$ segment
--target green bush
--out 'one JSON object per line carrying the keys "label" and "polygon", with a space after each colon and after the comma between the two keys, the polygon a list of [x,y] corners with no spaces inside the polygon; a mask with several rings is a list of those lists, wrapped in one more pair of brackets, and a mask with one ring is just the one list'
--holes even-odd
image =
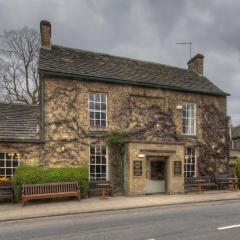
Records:
{"label": "green bush", "polygon": [[29,166],[23,165],[17,168],[13,178],[13,182],[15,193],[16,202],[17,201],[21,200],[21,192],[23,184],[36,184],[56,182],[71,182],[75,181],[79,182],[81,193],[81,198],[86,198],[88,195],[88,186],[89,188],[88,179],[88,167],[66,168],[49,168],[38,166]]}

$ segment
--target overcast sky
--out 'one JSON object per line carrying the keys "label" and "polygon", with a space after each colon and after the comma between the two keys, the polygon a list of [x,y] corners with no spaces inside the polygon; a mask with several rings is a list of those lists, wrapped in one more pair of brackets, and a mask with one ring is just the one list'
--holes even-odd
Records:
{"label": "overcast sky", "polygon": [[189,50],[187,46],[181,45],[176,45],[176,42],[193,41],[193,55],[200,52],[205,56],[204,63],[204,75],[222,89],[232,95],[228,99],[228,113],[232,118],[233,124],[240,124],[240,4],[239,0],[154,0],[0,0],[0,31],[20,28],[26,25],[38,29],[40,20],[47,19],[52,23],[52,41],[56,44],[101,52],[162,63],[187,68],[186,64],[189,59]]}

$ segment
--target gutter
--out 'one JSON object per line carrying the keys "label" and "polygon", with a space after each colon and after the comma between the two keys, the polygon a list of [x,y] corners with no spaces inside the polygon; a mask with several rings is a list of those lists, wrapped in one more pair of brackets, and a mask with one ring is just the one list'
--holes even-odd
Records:
{"label": "gutter", "polygon": [[205,94],[219,96],[230,96],[230,94],[228,93],[222,93],[204,92],[196,90],[191,90],[183,88],[179,88],[167,85],[158,84],[141,82],[136,82],[127,80],[123,80],[111,78],[105,78],[93,76],[85,75],[81,74],[65,73],[53,71],[39,69],[39,73],[46,76],[50,77],[54,77],[54,76],[74,79],[91,80],[97,81],[114,83],[121,84],[133,85],[157,88],[160,88],[170,90],[185,92],[196,93],[201,94]]}

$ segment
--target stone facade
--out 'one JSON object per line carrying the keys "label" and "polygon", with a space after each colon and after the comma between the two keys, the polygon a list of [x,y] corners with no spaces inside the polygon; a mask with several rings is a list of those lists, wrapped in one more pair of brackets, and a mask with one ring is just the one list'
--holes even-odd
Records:
{"label": "stone facade", "polygon": [[[89,150],[90,146],[108,146],[108,177],[113,183],[115,192],[125,191],[130,194],[146,194],[146,168],[148,161],[152,158],[166,157],[166,192],[171,193],[183,192],[184,173],[184,147],[189,146],[195,147],[197,152],[197,174],[202,175],[211,174],[215,172],[226,172],[228,168],[228,142],[226,114],[226,96],[207,95],[166,90],[158,88],[146,88],[142,87],[75,79],[45,77],[41,79],[44,91],[43,108],[44,132],[44,141],[40,144],[21,143],[17,144],[5,143],[0,144],[1,150],[20,153],[20,159],[27,164],[52,166],[56,167],[65,166],[77,166],[82,165],[89,166],[90,155]],[[90,128],[89,122],[88,101],[89,95],[93,92],[107,94],[107,129],[96,129]],[[186,136],[182,134],[182,110],[176,107],[184,102],[191,102],[196,103],[196,136]],[[126,144],[122,163],[114,155],[114,148],[108,142],[110,132],[115,130],[127,132],[130,138]],[[142,176],[133,176],[133,163],[137,160],[142,162]],[[181,164],[181,176],[173,176],[173,162],[178,160]],[[144,157],[138,157],[142,153]]]}
{"label": "stone facade", "polygon": [[[43,78],[45,98],[44,101],[44,119],[45,125],[44,129],[45,141],[39,162],[48,166],[68,166],[89,165],[89,146],[94,145],[99,145],[106,146],[108,138],[107,134],[114,130],[126,131],[130,134],[132,142],[136,141],[141,142],[141,144],[131,143],[127,145],[128,158],[125,156],[126,166],[129,164],[128,170],[125,168],[125,187],[126,192],[144,193],[144,178],[132,178],[131,163],[135,158],[136,153],[132,153],[132,149],[138,149],[140,152],[140,146],[147,144],[150,150],[153,148],[172,150],[173,145],[176,153],[172,157],[162,152],[162,156],[168,156],[168,172],[172,172],[171,165],[175,158],[180,160],[183,168],[184,154],[184,146],[196,146],[198,159],[198,170],[199,174],[203,175],[212,173],[216,171],[221,172],[226,172],[228,167],[227,159],[228,155],[227,151],[228,137],[226,133],[226,97],[220,96],[206,95],[165,90],[153,88],[148,88],[90,81],[59,78]],[[91,129],[89,125],[88,106],[88,98],[90,92],[99,92],[107,94],[107,115],[108,123],[106,129]],[[182,105],[183,102],[192,102],[197,104],[196,129],[197,129],[196,136],[186,136],[182,135],[182,110],[177,109],[177,105]],[[113,159],[111,159],[111,148],[109,145],[108,170],[108,175],[111,180],[115,177],[116,185],[117,187],[120,181],[116,177],[121,175],[119,167],[114,167]],[[172,182],[171,186],[166,187],[168,192],[182,192],[183,183],[183,173],[180,180],[172,178],[168,179],[168,183]],[[207,116],[212,113],[216,114],[214,119],[215,123],[209,126]],[[206,155],[206,151],[210,152],[208,158],[201,159],[201,154]],[[208,149],[207,146],[215,143],[216,149]],[[206,132],[212,132],[210,139],[206,134]],[[219,129],[215,132],[216,122]],[[221,142],[219,145],[219,138]]]}
{"label": "stone facade", "polygon": [[19,153],[19,158],[20,162],[25,164],[32,165],[39,165],[40,163],[40,158],[42,145],[41,144],[31,143],[0,143],[0,152],[13,153]]}

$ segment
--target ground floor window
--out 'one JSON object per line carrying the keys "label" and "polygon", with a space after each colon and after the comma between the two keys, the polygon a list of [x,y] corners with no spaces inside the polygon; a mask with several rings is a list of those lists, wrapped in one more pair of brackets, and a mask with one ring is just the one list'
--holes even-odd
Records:
{"label": "ground floor window", "polygon": [[107,148],[103,146],[91,146],[90,149],[90,179],[93,180],[107,180]]}
{"label": "ground floor window", "polygon": [[196,151],[194,147],[188,147],[186,148],[185,148],[184,171],[184,176],[185,178],[192,177],[196,176]]}
{"label": "ground floor window", "polygon": [[4,177],[11,178],[13,175],[15,171],[15,170],[19,165],[19,154],[17,153],[0,152],[0,177]]}

